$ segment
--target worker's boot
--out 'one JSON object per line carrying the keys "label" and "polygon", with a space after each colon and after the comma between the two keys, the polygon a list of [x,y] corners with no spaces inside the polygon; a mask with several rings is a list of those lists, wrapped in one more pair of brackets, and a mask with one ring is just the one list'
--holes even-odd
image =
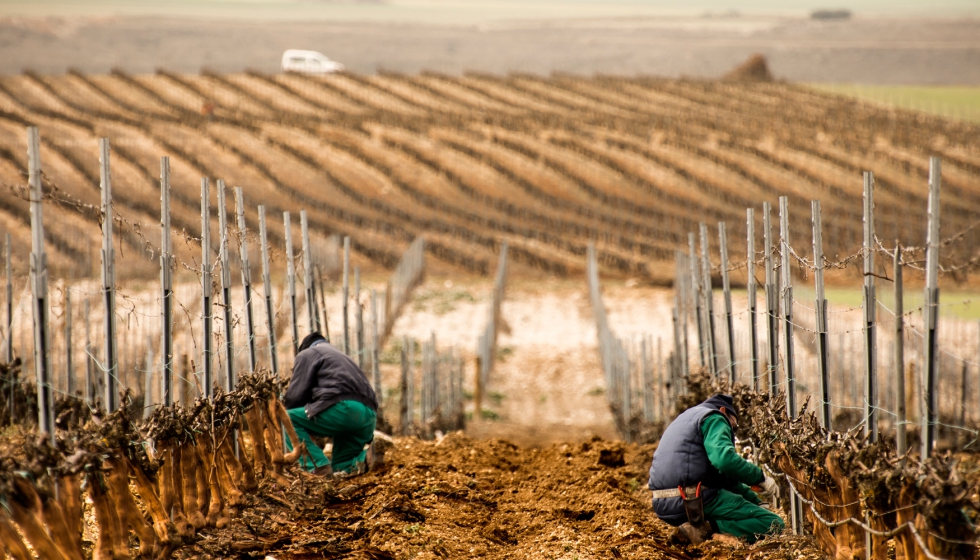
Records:
{"label": "worker's boot", "polygon": [[321,467],[316,468],[312,473],[317,476],[328,478],[332,477],[334,473],[331,464],[326,465]]}
{"label": "worker's boot", "polygon": [[672,540],[679,544],[689,544],[698,545],[710,536],[713,531],[710,524],[707,521],[696,527],[687,521],[677,528],[672,536]]}

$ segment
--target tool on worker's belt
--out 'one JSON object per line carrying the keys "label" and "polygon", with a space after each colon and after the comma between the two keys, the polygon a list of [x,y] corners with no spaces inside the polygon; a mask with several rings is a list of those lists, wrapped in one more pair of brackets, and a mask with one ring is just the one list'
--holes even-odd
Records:
{"label": "tool on worker's belt", "polygon": [[683,501],[684,509],[689,522],[695,527],[699,527],[705,522],[705,518],[701,490],[701,485],[700,481],[694,489],[693,496],[689,496],[691,488],[678,487],[679,494]]}

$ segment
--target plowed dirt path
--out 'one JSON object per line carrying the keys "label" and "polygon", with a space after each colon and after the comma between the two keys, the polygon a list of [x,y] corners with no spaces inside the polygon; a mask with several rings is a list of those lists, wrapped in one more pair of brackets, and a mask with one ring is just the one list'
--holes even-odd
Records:
{"label": "plowed dirt path", "polygon": [[232,557],[289,560],[320,558],[559,558],[563,559],[622,558],[684,559],[689,558],[806,559],[823,557],[808,540],[785,536],[748,546],[711,541],[697,547],[679,547],[669,542],[671,528],[657,519],[651,510],[645,483],[653,446],[628,445],[598,438],[576,444],[557,444],[544,448],[524,448],[502,440],[476,440],[455,432],[436,442],[397,437],[384,466],[363,476],[331,483],[303,475],[290,489],[266,486],[231,524],[179,553],[181,558]]}

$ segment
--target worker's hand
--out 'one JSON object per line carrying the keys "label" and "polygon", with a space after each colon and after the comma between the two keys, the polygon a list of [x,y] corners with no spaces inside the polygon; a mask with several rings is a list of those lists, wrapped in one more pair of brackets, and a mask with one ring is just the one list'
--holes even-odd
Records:
{"label": "worker's hand", "polygon": [[775,480],[767,474],[764,479],[758,486],[759,492],[763,498],[772,499],[776,497],[778,493],[778,486]]}

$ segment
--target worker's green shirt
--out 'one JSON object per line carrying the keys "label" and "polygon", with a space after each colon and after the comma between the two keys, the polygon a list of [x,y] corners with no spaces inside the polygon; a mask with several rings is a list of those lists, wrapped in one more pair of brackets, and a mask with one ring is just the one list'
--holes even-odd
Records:
{"label": "worker's green shirt", "polygon": [[747,486],[762,483],[764,475],[761,469],[741,457],[737,452],[734,446],[732,429],[727,420],[720,414],[711,414],[703,420],[701,429],[706,452],[710,463],[723,475],[737,483],[727,489],[740,495],[752,503],[756,504],[760,503],[758,496]]}

